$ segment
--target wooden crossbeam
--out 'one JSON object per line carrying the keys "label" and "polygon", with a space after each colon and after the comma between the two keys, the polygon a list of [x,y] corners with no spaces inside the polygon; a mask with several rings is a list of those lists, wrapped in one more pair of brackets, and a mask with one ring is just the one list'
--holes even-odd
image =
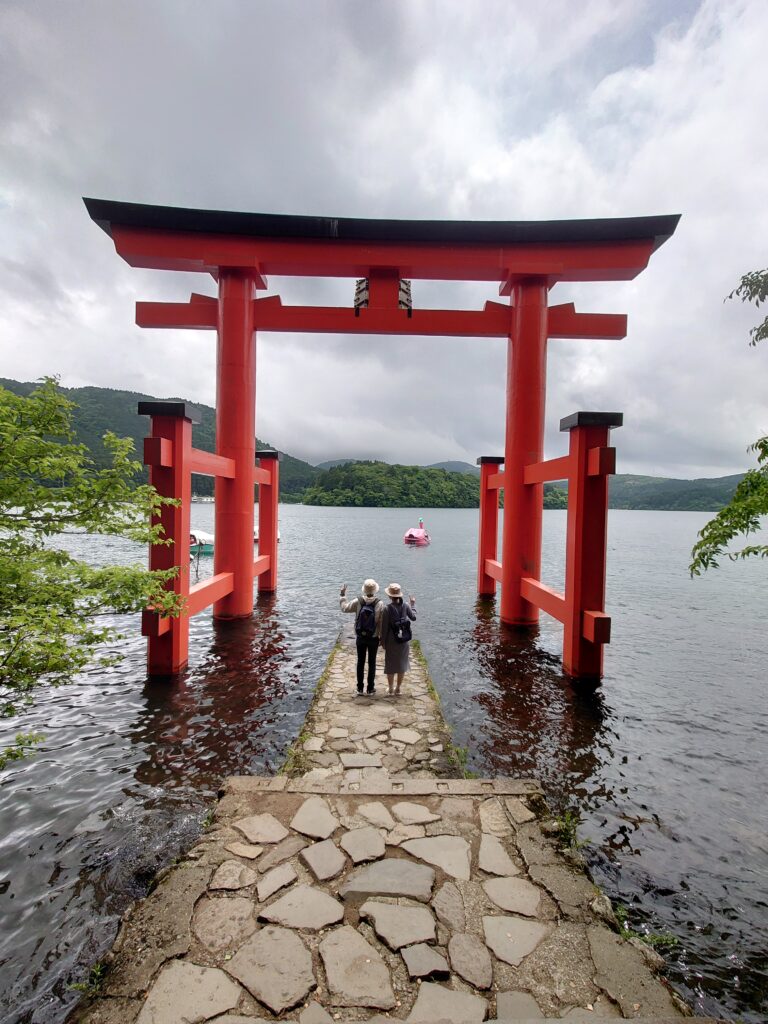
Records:
{"label": "wooden crossbeam", "polygon": [[524,470],[524,483],[528,485],[564,479],[568,479],[572,471],[572,461],[569,455],[526,466]]}
{"label": "wooden crossbeam", "polygon": [[561,622],[565,621],[567,611],[565,598],[562,594],[534,579],[529,577],[521,578],[520,587],[521,596],[532,604]]}

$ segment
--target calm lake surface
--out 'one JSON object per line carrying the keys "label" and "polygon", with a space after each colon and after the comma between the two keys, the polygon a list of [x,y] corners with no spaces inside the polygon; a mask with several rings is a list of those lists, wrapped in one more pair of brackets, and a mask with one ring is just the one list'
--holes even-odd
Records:
{"label": "calm lake surface", "polygon": [[[280,593],[260,601],[253,621],[215,627],[208,612],[192,620],[191,669],[174,685],[147,684],[138,617],[123,618],[122,664],[86,674],[70,687],[42,693],[33,711],[0,726],[0,743],[18,731],[41,731],[47,739],[37,754],[0,774],[0,1017],[9,1024],[61,1022],[77,994],[67,989],[110,947],[121,911],[144,892],[152,875],[195,839],[222,777],[237,772],[273,773],[302,722],[317,678],[339,632],[338,587],[346,581],[354,592],[364,577],[398,581],[418,598],[418,634],[457,744],[469,747],[469,766],[478,773],[538,776],[554,809],[575,808],[583,818],[579,832],[596,881],[630,908],[630,921],[637,929],[672,933],[679,942],[667,956],[669,979],[698,1012],[761,1023],[768,1015],[768,628],[768,570],[765,563],[728,564],[696,582],[687,577],[688,552],[707,514],[611,511],[609,527],[608,602],[615,638],[606,653],[606,678],[597,693],[578,692],[560,673],[561,626],[544,616],[537,636],[519,635],[500,629],[493,607],[475,601],[477,511],[318,508],[281,505]],[[544,580],[562,586],[566,513],[545,512]],[[143,552],[116,539],[70,538],[72,549],[100,562],[142,561]],[[401,537],[422,512],[434,541],[427,549],[405,549]],[[212,530],[213,505],[194,504],[192,525]],[[213,559],[200,559],[200,577],[210,575]]]}

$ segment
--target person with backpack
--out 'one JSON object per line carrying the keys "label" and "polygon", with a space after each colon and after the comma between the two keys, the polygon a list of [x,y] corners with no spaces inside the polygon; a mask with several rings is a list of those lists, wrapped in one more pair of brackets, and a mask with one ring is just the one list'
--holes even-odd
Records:
{"label": "person with backpack", "polygon": [[409,645],[412,638],[411,621],[416,621],[415,598],[409,596],[409,603],[405,604],[401,586],[392,582],[384,591],[390,598],[390,604],[386,607],[382,616],[381,642],[385,652],[384,671],[388,680],[389,696],[396,696],[400,694],[404,674],[409,670]]}
{"label": "person with backpack", "polygon": [[342,612],[352,613],[356,614],[355,625],[357,656],[357,694],[363,694],[366,660],[368,661],[367,684],[367,695],[375,694],[376,658],[381,635],[384,604],[377,596],[379,589],[378,583],[372,579],[366,579],[363,584],[360,596],[349,601],[345,600],[347,587],[345,583],[340,592],[340,607]]}

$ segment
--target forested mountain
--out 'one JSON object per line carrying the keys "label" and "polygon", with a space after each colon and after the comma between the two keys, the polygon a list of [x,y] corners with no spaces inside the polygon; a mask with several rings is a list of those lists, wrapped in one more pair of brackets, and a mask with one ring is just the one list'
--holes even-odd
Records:
{"label": "forested mountain", "polygon": [[[316,467],[284,453],[280,466],[280,488],[282,500],[309,504],[411,507],[477,507],[479,490],[477,468],[462,462],[437,463],[430,467],[404,466],[352,460],[331,460]],[[729,501],[743,474],[691,480],[621,474],[609,478],[609,507],[623,509],[717,511]],[[106,431],[133,438],[139,458],[148,427],[148,418],[137,416],[137,402],[159,400],[151,395],[97,387],[60,389],[77,406],[73,418],[77,440],[87,445],[98,465],[106,458],[100,439]],[[193,445],[212,452],[215,444],[215,409],[195,403],[202,421],[193,427]],[[563,508],[566,504],[567,485],[563,482],[545,485],[545,508]],[[17,394],[27,395],[36,384],[0,378],[0,385]],[[213,494],[213,479],[197,476],[193,478],[194,493],[205,495]],[[267,442],[257,441],[258,447],[271,447]],[[169,401],[186,401],[175,397]]]}
{"label": "forested mountain", "polygon": [[442,469],[451,472],[457,472],[472,475],[479,476],[480,471],[479,466],[460,461],[447,461],[428,465],[424,468],[437,469]]}
{"label": "forested mountain", "polygon": [[479,489],[478,480],[464,474],[414,466],[392,465],[381,462],[356,462],[330,468],[317,478],[314,484],[306,490],[302,499],[303,504],[326,505],[408,507],[474,507],[478,505]]}

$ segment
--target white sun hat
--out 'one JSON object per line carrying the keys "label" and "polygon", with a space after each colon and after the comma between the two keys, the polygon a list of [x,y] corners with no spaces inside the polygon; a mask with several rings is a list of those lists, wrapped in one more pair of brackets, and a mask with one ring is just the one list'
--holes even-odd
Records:
{"label": "white sun hat", "polygon": [[366,579],[363,584],[362,592],[365,597],[373,597],[379,592],[379,585],[374,579]]}

